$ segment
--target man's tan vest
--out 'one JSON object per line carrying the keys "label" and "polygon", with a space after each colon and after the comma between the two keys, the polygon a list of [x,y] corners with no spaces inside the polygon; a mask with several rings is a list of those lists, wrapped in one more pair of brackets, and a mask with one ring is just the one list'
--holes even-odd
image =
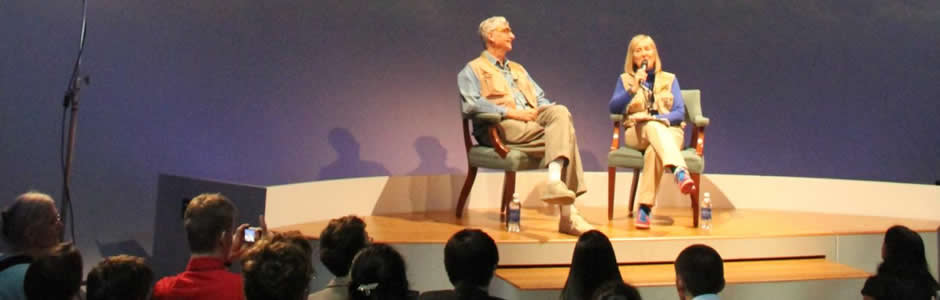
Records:
{"label": "man's tan vest", "polygon": [[[660,71],[656,76],[652,89],[655,100],[652,107],[657,110],[660,115],[668,114],[673,105],[674,96],[671,90],[671,86],[676,78],[674,74],[664,71]],[[646,111],[646,94],[640,87],[638,92],[634,95],[627,107],[624,114],[628,116],[635,113]],[[630,90],[637,85],[636,80],[630,74],[622,73],[620,77],[624,86],[625,90]],[[636,125],[631,122],[625,122],[625,126],[630,127]]]}
{"label": "man's tan vest", "polygon": [[[479,81],[481,90],[480,93],[483,98],[496,105],[508,108],[515,109],[516,105],[513,92],[510,84],[506,80],[501,70],[494,65],[481,52],[481,56],[469,62],[469,65]],[[534,88],[523,66],[510,60],[508,64],[511,74],[516,86],[524,96],[529,105],[534,108],[538,106]]]}

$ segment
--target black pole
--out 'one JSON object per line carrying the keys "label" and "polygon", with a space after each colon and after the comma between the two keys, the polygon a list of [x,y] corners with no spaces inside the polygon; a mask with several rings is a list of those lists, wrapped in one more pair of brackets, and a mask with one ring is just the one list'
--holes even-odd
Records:
{"label": "black pole", "polygon": [[83,85],[89,84],[89,77],[81,75],[81,61],[83,54],[87,32],[87,0],[82,0],[82,20],[79,49],[78,54],[69,81],[63,104],[66,109],[71,108],[70,119],[65,154],[63,170],[63,199],[60,210],[61,220],[63,224],[68,224],[73,242],[75,241],[74,216],[69,218],[72,213],[71,182],[71,173],[76,139],[77,123],[79,100],[79,93]]}

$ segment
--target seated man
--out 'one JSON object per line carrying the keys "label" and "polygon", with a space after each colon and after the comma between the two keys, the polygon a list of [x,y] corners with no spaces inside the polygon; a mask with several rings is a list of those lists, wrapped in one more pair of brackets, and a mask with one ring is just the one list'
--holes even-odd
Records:
{"label": "seated man", "polygon": [[[572,205],[576,197],[586,192],[581,162],[571,115],[565,106],[552,103],[546,98],[544,92],[521,65],[506,58],[515,37],[505,17],[492,17],[480,22],[479,32],[485,48],[479,57],[469,62],[458,75],[458,86],[463,99],[462,110],[464,114],[487,113],[498,113],[503,116],[501,136],[509,148],[542,157],[542,166],[548,166],[549,181],[541,196],[544,202],[561,205],[559,232],[576,235],[594,228],[580,217]],[[483,127],[474,123],[474,135],[481,144],[491,144]]]}
{"label": "seated man", "polygon": [[422,294],[420,300],[490,300],[501,299],[487,295],[488,288],[499,259],[498,249],[493,239],[484,232],[478,229],[464,229],[454,234],[445,245],[444,254],[444,262],[447,275],[455,290],[449,291],[433,291]]}
{"label": "seated man", "polygon": [[366,225],[363,220],[355,216],[346,216],[341,218],[331,220],[320,236],[320,260],[335,277],[328,284],[324,289],[308,296],[308,300],[338,300],[349,299],[348,289],[349,283],[348,273],[355,255],[369,244],[370,240],[365,229]]}
{"label": "seated man", "polygon": [[118,255],[109,257],[97,264],[87,275],[86,300],[143,300],[150,299],[153,275],[151,268],[143,258],[125,255]]}
{"label": "seated man", "polygon": [[312,249],[309,243],[298,232],[294,231],[281,234],[272,234],[262,239],[247,251],[242,262],[246,300],[265,300],[269,299],[300,300],[306,298],[308,282],[313,279],[314,273],[312,262]]}
{"label": "seated man", "polygon": [[676,286],[680,299],[687,300],[719,300],[718,294],[724,288],[725,284],[723,269],[723,261],[717,251],[710,247],[702,244],[696,244],[688,247],[681,252],[675,262],[676,278]]}
{"label": "seated man", "polygon": [[237,209],[229,199],[220,194],[203,194],[191,199],[184,213],[184,224],[190,249],[192,254],[185,271],[175,276],[164,277],[155,284],[153,292],[153,299],[182,300],[210,299],[229,300],[244,300],[242,277],[237,274],[227,271],[232,259],[237,259],[243,251],[244,230],[249,224],[242,224],[235,230],[234,225]]}

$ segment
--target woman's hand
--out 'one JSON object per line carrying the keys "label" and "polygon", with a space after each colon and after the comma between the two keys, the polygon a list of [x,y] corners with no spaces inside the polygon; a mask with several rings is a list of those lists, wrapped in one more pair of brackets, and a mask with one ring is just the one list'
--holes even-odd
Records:
{"label": "woman's hand", "polygon": [[634,77],[637,81],[637,86],[641,85],[646,82],[648,75],[648,74],[645,69],[638,69],[634,76]]}

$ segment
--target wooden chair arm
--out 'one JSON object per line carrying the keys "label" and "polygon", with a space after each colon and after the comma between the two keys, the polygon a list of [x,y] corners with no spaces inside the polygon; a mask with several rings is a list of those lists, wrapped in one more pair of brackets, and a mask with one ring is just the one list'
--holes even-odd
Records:
{"label": "wooden chair arm", "polygon": [[501,139],[499,134],[500,128],[499,124],[496,124],[488,126],[488,132],[490,140],[494,149],[500,157],[505,159],[508,156],[509,150],[504,144]]}
{"label": "wooden chair arm", "polygon": [[478,113],[464,117],[467,119],[463,122],[463,132],[466,151],[469,151],[473,144],[470,139],[470,130],[468,121],[473,120],[487,124],[487,134],[494,149],[500,157],[505,158],[508,156],[509,150],[502,141],[499,134],[501,130],[499,123],[502,117],[497,113]]}
{"label": "wooden chair arm", "polygon": [[610,151],[614,151],[618,149],[620,145],[620,129],[621,123],[623,119],[623,114],[610,114],[609,117],[612,122],[613,120],[613,130]]}
{"label": "wooden chair arm", "polygon": [[610,151],[614,151],[618,149],[620,145],[620,122],[618,121],[614,121],[613,124],[612,141],[611,139]]}
{"label": "wooden chair arm", "polygon": [[704,157],[705,130],[705,126],[699,127],[697,125],[694,129],[692,140],[690,142],[694,143],[694,146],[696,150],[696,154],[700,157]]}

